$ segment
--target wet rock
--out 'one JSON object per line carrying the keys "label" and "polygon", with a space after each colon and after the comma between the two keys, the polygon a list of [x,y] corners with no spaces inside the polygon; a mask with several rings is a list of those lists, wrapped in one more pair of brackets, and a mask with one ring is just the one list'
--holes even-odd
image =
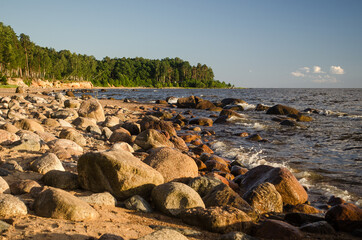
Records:
{"label": "wet rock", "polygon": [[23,120],[16,121],[14,125],[16,127],[25,130],[33,131],[33,132],[37,131],[42,132],[44,131],[44,129],[39,123],[34,120],[30,119],[21,119]]}
{"label": "wet rock", "polygon": [[10,193],[10,188],[7,182],[1,177],[0,178],[0,193]]}
{"label": "wet rock", "polygon": [[269,183],[270,182],[266,182],[259,185],[255,188],[250,190],[243,195],[243,198],[260,214],[271,212],[283,212],[283,203],[281,195],[278,193],[273,184]]}
{"label": "wet rock", "polygon": [[203,100],[199,102],[198,102],[195,107],[197,109],[205,109],[203,110],[214,108],[216,107],[213,103],[207,100]]}
{"label": "wet rock", "polygon": [[250,136],[247,138],[247,139],[251,141],[261,141],[264,139],[258,134],[254,134]]}
{"label": "wet rock", "polygon": [[174,128],[172,122],[168,121],[161,120],[156,117],[152,116],[145,116],[140,123],[141,129],[143,131],[147,130],[148,129],[153,129],[166,132],[171,136],[177,136],[176,130]]}
{"label": "wet rock", "polygon": [[262,183],[268,182],[274,185],[276,189],[282,197],[284,205],[288,204],[293,205],[301,204],[306,202],[308,198],[308,194],[303,187],[294,176],[287,168],[276,168],[269,166],[265,165],[261,165],[250,170],[245,174],[241,183],[241,186],[244,190],[246,192],[252,189]]}
{"label": "wet rock", "polygon": [[159,230],[147,235],[137,239],[140,240],[163,240],[167,239],[178,240],[185,240],[189,239],[187,238],[182,234],[175,230],[169,229],[161,229],[163,230]]}
{"label": "wet rock", "polygon": [[191,208],[198,207],[204,208],[205,206],[199,194],[194,190],[190,187],[182,183],[174,182],[170,182],[168,183],[162,184],[154,188],[152,192],[152,199],[157,209],[164,213],[172,216],[176,216],[178,215],[187,209]]}
{"label": "wet rock", "polygon": [[199,118],[194,118],[189,121],[189,124],[193,124],[203,126],[212,126],[213,124],[213,120],[210,118],[205,118],[201,117]]}
{"label": "wet rock", "polygon": [[84,117],[96,119],[98,121],[104,121],[105,119],[105,117],[103,109],[101,105],[98,101],[97,99],[89,99],[82,102],[79,108],[78,113],[80,117]]}
{"label": "wet rock", "polygon": [[315,120],[312,117],[299,113],[297,114],[291,114],[287,115],[287,116],[296,120],[299,122],[309,122]]}
{"label": "wet rock", "polygon": [[44,174],[52,170],[54,170],[65,171],[65,170],[61,162],[57,156],[53,153],[47,153],[43,155],[42,156],[31,163],[30,168],[34,171],[39,173]]}
{"label": "wet rock", "polygon": [[181,138],[187,143],[189,143],[196,140],[200,139],[200,136],[195,134],[187,134],[185,135],[180,135]]}
{"label": "wet rock", "polygon": [[66,94],[65,92],[66,96],[71,97],[75,97],[74,93],[72,92],[74,91],[66,91]]}
{"label": "wet rock", "polygon": [[41,179],[41,180],[45,185],[57,188],[68,190],[72,190],[77,189],[79,188],[78,177],[76,174],[66,171],[55,170],[51,170],[46,173]]}
{"label": "wet rock", "polygon": [[305,204],[300,204],[296,205],[289,205],[285,207],[284,211],[289,212],[296,212],[310,214],[317,214],[321,212],[321,211],[312,206]]}
{"label": "wet rock", "polygon": [[224,184],[221,184],[215,187],[202,198],[204,202],[206,207],[217,206],[231,206],[239,209],[248,214],[251,218],[256,219],[257,215],[252,207],[238,194],[228,186]]}
{"label": "wet rock", "polygon": [[298,110],[291,107],[286,106],[279,104],[276,105],[268,109],[266,113],[267,114],[283,115],[294,114],[298,115],[299,113],[299,111]]}
{"label": "wet rock", "polygon": [[19,195],[27,193],[30,193],[33,188],[40,188],[41,186],[39,183],[33,180],[25,179],[27,180],[22,180],[15,182],[10,185],[11,193],[11,194],[15,195]]}
{"label": "wet rock", "polygon": [[270,107],[260,104],[257,104],[256,109],[255,107],[255,111],[267,111]]}
{"label": "wet rock", "polygon": [[6,194],[0,193],[0,217],[3,218],[7,218],[19,216],[24,215],[26,215],[28,212],[26,205],[18,198],[10,194]]}
{"label": "wet rock", "polygon": [[226,98],[222,100],[221,101],[221,102],[223,106],[230,105],[234,105],[240,103],[247,103],[243,100],[234,98]]}
{"label": "wet rock", "polygon": [[59,138],[63,139],[67,139],[72,141],[79,145],[80,146],[85,146],[87,145],[87,141],[86,140],[81,133],[77,132],[75,129],[71,128],[67,128],[62,130],[59,135]]}
{"label": "wet rock", "polygon": [[163,176],[157,171],[133,156],[131,153],[124,151],[107,151],[105,152],[89,152],[81,156],[77,166],[80,185],[85,189],[95,192],[101,192],[108,191],[118,199],[125,199],[135,195],[147,196],[155,186],[163,183]]}
{"label": "wet rock", "polygon": [[225,105],[223,109],[227,109],[235,111],[244,111],[244,108],[240,105],[227,105],[226,107]]}
{"label": "wet rock", "polygon": [[98,212],[85,202],[76,197],[69,193],[63,190],[50,187],[41,192],[35,200],[33,205],[34,209],[36,215],[43,217],[53,218],[58,219],[64,219],[74,221],[81,221],[88,220],[97,219],[99,216]]}
{"label": "wet rock", "polygon": [[221,111],[219,115],[219,117],[226,116],[227,118],[228,119],[232,117],[240,118],[244,118],[242,117],[244,116],[238,113],[233,110],[227,109],[225,109]]}
{"label": "wet rock", "polygon": [[18,141],[20,138],[14,133],[9,132],[5,130],[0,129],[0,144],[1,144],[5,145],[10,144],[15,141]]}
{"label": "wet rock", "polygon": [[164,147],[174,147],[174,145],[162,134],[158,131],[154,129],[147,129],[139,134],[134,141],[137,145],[146,150],[153,148]]}
{"label": "wet rock", "polygon": [[91,205],[108,206],[116,206],[117,202],[117,200],[108,192],[104,192],[102,193],[96,193],[86,196],[79,196],[78,198]]}
{"label": "wet rock", "polygon": [[345,203],[345,201],[343,199],[339,197],[331,196],[328,201],[327,203],[332,206],[333,206]]}
{"label": "wet rock", "polygon": [[245,213],[239,209],[229,206],[224,206],[222,207],[212,207],[204,209],[202,208],[197,208],[189,209],[184,212],[180,215],[181,218],[185,223],[205,229],[212,232],[225,233],[233,231],[239,231],[249,233],[252,226],[252,219]]}
{"label": "wet rock", "polygon": [[202,99],[198,97],[194,96],[190,96],[190,97],[183,98],[179,98],[177,101],[177,107],[180,108],[195,108],[197,104],[201,101],[202,101]]}
{"label": "wet rock", "polygon": [[280,123],[280,125],[284,126],[288,126],[293,127],[300,126],[300,124],[299,124],[294,120],[284,119],[286,120],[282,120]]}
{"label": "wet rock", "polygon": [[151,206],[145,199],[138,195],[135,195],[128,199],[124,202],[126,208],[132,210],[140,211],[142,212],[149,213],[153,212],[153,210]]}
{"label": "wet rock", "polygon": [[302,226],[300,228],[301,231],[306,232],[318,234],[335,234],[335,231],[332,226],[325,221],[319,221],[317,222],[310,223]]}
{"label": "wet rock", "polygon": [[284,220],[289,223],[295,226],[299,226],[298,227],[306,224],[321,221],[325,220],[324,219],[323,217],[316,215],[307,214],[303,213],[287,213],[285,216]]}
{"label": "wet rock", "polygon": [[362,209],[351,203],[344,203],[342,204],[336,205],[329,209],[326,214],[325,218],[332,226],[338,230],[343,231],[350,232],[356,229],[362,228]]}
{"label": "wet rock", "polygon": [[259,237],[265,239],[283,239],[287,240],[292,239],[298,240],[296,239],[304,239],[303,234],[298,228],[291,225],[285,222],[277,220],[267,220],[263,222],[256,228],[254,235],[254,236]]}

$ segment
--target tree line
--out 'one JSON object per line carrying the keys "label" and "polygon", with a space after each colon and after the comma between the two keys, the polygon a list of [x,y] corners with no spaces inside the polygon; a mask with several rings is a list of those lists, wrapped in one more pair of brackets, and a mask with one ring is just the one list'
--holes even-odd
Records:
{"label": "tree line", "polygon": [[7,26],[0,22],[0,78],[4,79],[7,77],[18,77],[29,80],[36,78],[51,80],[72,81],[91,81],[94,86],[121,86],[132,87],[136,86],[155,87],[180,87],[219,88],[232,87],[231,85],[214,79],[214,74],[212,68],[199,63],[195,66],[190,65],[190,63],[179,58],[167,58],[159,60],[145,59],[140,57],[134,58],[112,58],[106,57],[101,60],[97,60],[94,56],[85,55],[73,53],[68,50],[57,51],[53,48],[41,47],[32,42],[29,36],[22,33],[18,36],[10,26]]}

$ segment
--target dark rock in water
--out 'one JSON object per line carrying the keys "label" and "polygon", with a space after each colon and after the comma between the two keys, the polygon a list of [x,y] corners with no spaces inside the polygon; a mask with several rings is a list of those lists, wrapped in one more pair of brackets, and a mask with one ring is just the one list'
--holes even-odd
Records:
{"label": "dark rock in water", "polygon": [[351,203],[344,203],[342,204],[336,205],[329,209],[326,213],[325,218],[332,226],[338,230],[343,231],[350,232],[356,229],[358,229],[362,228],[362,209]]}
{"label": "dark rock in water", "polygon": [[227,118],[235,117],[239,118],[243,118],[243,116],[237,113],[233,110],[227,109],[225,109],[221,111],[219,115],[220,117],[223,116],[227,116]]}
{"label": "dark rock in water", "polygon": [[298,114],[299,112],[298,110],[291,107],[286,106],[278,104],[272,107],[267,110],[266,114],[284,115],[293,114]]}
{"label": "dark rock in water", "polygon": [[297,114],[289,114],[286,116],[294,119],[300,122],[308,122],[313,121],[313,118],[309,116],[301,114],[302,113]]}
{"label": "dark rock in water", "polygon": [[303,239],[303,234],[298,228],[291,225],[285,222],[277,220],[267,220],[263,222],[256,228],[253,236],[258,237],[265,239],[276,239],[289,240],[291,239],[296,240]]}
{"label": "dark rock in water", "polygon": [[345,202],[342,198],[333,196],[331,196],[328,201],[327,203],[332,206],[334,206],[345,203]]}
{"label": "dark rock in water", "polygon": [[258,134],[254,134],[250,136],[247,138],[247,139],[251,141],[261,141],[264,139]]}
{"label": "dark rock in water", "polygon": [[267,111],[270,107],[260,104],[257,104],[256,109],[255,107],[255,111]]}
{"label": "dark rock in water", "polygon": [[194,124],[202,126],[212,126],[213,124],[213,120],[211,118],[207,118],[201,117],[199,118],[194,118],[189,121],[189,124]]}
{"label": "dark rock in water", "polygon": [[180,217],[185,223],[205,229],[212,232],[227,233],[233,231],[239,231],[249,233],[253,225],[253,221],[246,213],[239,209],[229,206],[225,206],[221,207],[212,207],[205,209],[201,208],[197,208],[189,209],[182,213]]}
{"label": "dark rock in water", "polygon": [[284,220],[289,223],[295,226],[299,226],[298,227],[306,224],[316,222],[323,221],[324,219],[323,217],[316,215],[307,214],[303,213],[287,213],[285,216]]}
{"label": "dark rock in water", "polygon": [[240,105],[226,105],[228,106],[224,106],[223,109],[227,109],[235,111],[244,111],[244,108]]}
{"label": "dark rock in water", "polygon": [[215,108],[215,105],[211,102],[207,100],[203,100],[199,102],[198,102],[196,106],[194,107],[197,109],[205,109],[203,110]]}
{"label": "dark rock in water", "polygon": [[214,122],[215,124],[219,124],[226,123],[228,118],[228,116],[224,116],[226,115],[222,116],[219,116]]}
{"label": "dark rock in water", "polygon": [[306,224],[300,227],[300,230],[304,232],[314,233],[319,234],[335,234],[335,231],[332,226],[325,221],[317,221],[319,222],[315,222],[307,224]]}
{"label": "dark rock in water", "polygon": [[243,175],[249,170],[247,169],[237,165],[233,165],[231,168],[230,173],[234,175],[234,176]]}
{"label": "dark rock in water", "polygon": [[221,102],[223,106],[230,105],[234,105],[240,103],[246,103],[246,102],[240,99],[230,98],[226,98],[222,100],[221,101]]}
{"label": "dark rock in water", "polygon": [[287,168],[276,168],[269,166],[265,165],[261,165],[248,171],[244,176],[241,185],[245,192],[250,190],[262,183],[267,182],[274,184],[275,188],[282,196],[284,205],[289,204],[294,205],[306,202],[308,198],[308,194],[303,187],[294,176]]}
{"label": "dark rock in water", "polygon": [[285,126],[295,127],[296,126],[300,126],[296,121],[292,120],[284,120],[280,122],[280,125]]}
{"label": "dark rock in water", "polygon": [[200,101],[201,103],[202,99],[198,97],[194,96],[190,96],[190,97],[183,98],[179,98],[177,101],[177,107],[182,108],[196,108],[196,106]]}

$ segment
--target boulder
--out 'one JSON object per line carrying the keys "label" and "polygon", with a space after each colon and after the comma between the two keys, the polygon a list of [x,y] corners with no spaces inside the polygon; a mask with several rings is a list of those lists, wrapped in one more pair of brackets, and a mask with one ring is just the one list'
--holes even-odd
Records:
{"label": "boulder", "polygon": [[11,147],[12,150],[21,151],[39,151],[41,147],[41,146],[40,142],[33,139],[23,139],[18,141],[17,141],[12,144]]}
{"label": "boulder", "polygon": [[90,126],[97,126],[95,119],[80,117],[76,118],[72,123],[76,128],[83,130],[87,129]]}
{"label": "boulder", "polygon": [[42,140],[45,142],[50,142],[48,141],[56,140],[57,138],[54,134],[47,132],[35,132],[41,139]]}
{"label": "boulder", "polygon": [[239,209],[246,213],[252,218],[256,218],[257,214],[255,213],[253,208],[238,194],[228,186],[224,184],[221,184],[215,187],[202,198],[204,202],[206,207],[219,206],[231,206]]}
{"label": "boulder", "polygon": [[153,210],[151,206],[145,199],[138,195],[135,195],[128,199],[124,202],[126,208],[132,210],[140,211],[142,212],[149,213],[153,212]]}
{"label": "boulder", "polygon": [[79,188],[78,177],[76,174],[66,171],[62,170],[51,170],[46,173],[41,179],[41,180],[45,185],[53,187],[62,189],[71,190],[77,189]]}
{"label": "boulder", "polygon": [[310,223],[302,226],[300,228],[301,231],[306,232],[318,234],[335,234],[335,231],[333,227],[325,221],[319,221],[317,222]]}
{"label": "boulder", "polygon": [[174,147],[174,145],[162,134],[158,131],[154,129],[147,129],[139,134],[134,141],[137,145],[146,150],[153,148],[164,147]]}
{"label": "boulder", "polygon": [[74,221],[80,221],[97,219],[99,216],[98,212],[90,206],[90,205],[69,193],[63,190],[50,187],[43,190],[38,196],[35,201],[33,205],[34,209],[36,215],[43,217],[53,218],[58,219],[62,219]]}
{"label": "boulder", "polygon": [[213,124],[213,120],[210,118],[198,117],[200,118],[194,118],[189,121],[189,124],[194,124],[202,126],[212,126]]}
{"label": "boulder", "polygon": [[182,234],[175,230],[169,229],[162,229],[160,230],[159,230],[147,235],[137,239],[140,240],[164,240],[168,239],[177,240],[185,240],[189,239],[187,238]]}
{"label": "boulder", "polygon": [[244,194],[243,197],[259,214],[262,214],[270,212],[283,212],[283,203],[281,195],[278,192],[275,188],[274,185],[268,182],[264,182],[266,183],[262,183]]}
{"label": "boulder", "polygon": [[325,220],[322,216],[310,214],[300,213],[286,213],[284,219],[284,221],[288,222],[288,223],[299,227],[303,225],[311,223]]}
{"label": "boulder", "polygon": [[131,135],[128,130],[125,129],[121,127],[122,128],[119,128],[114,131],[113,132],[109,139],[110,142],[124,142],[131,143],[132,141]]}
{"label": "boulder", "polygon": [[125,239],[120,236],[112,234],[106,233],[107,234],[103,234],[98,240],[123,240]]}
{"label": "boulder", "polygon": [[33,131],[33,132],[37,131],[42,132],[44,131],[44,129],[41,124],[32,119],[21,119],[23,120],[16,121],[14,125],[16,127],[25,130]]}
{"label": "boulder", "polygon": [[26,179],[27,180],[22,180],[15,182],[10,185],[11,193],[11,194],[15,195],[19,195],[31,192],[33,188],[41,188],[40,184],[34,180]]}
{"label": "boulder", "polygon": [[70,140],[66,139],[57,139],[47,143],[47,144],[52,151],[52,149],[57,150],[53,152],[59,157],[57,152],[63,150],[70,155],[73,155],[78,156],[82,154],[83,154],[83,148],[74,142]]}
{"label": "boulder", "polygon": [[134,152],[134,148],[133,150],[132,146],[125,142],[121,142],[113,144],[111,149],[114,150],[121,150],[133,153]]}
{"label": "boulder", "polygon": [[53,170],[65,171],[65,170],[61,162],[57,156],[53,153],[46,153],[31,163],[30,168],[34,171],[43,174],[45,174],[50,171]]}
{"label": "boulder", "polygon": [[0,217],[3,218],[7,218],[19,216],[24,215],[26,215],[28,212],[26,205],[18,198],[10,194],[6,194],[0,193]]}
{"label": "boulder", "polygon": [[182,108],[195,108],[197,104],[201,101],[202,101],[202,99],[198,97],[194,96],[188,96],[190,97],[180,98],[178,99],[176,105],[177,103],[177,107]]}
{"label": "boulder", "polygon": [[266,106],[262,104],[257,104],[256,109],[255,107],[255,111],[266,111],[271,107]]}
{"label": "boulder", "polygon": [[105,119],[105,120],[102,124],[103,127],[106,127],[111,128],[119,124],[120,123],[120,119],[118,117],[114,116],[107,116]]}
{"label": "boulder", "polygon": [[176,182],[170,182],[163,184],[159,185],[152,190],[152,200],[158,210],[168,215],[174,216],[178,215],[187,209],[192,208],[199,207],[204,208],[205,206],[199,194],[194,190],[190,187],[185,184]]}
{"label": "boulder", "polygon": [[200,176],[193,179],[188,183],[189,186],[199,193],[199,194],[202,198],[207,195],[210,191],[216,187],[221,184],[224,184],[219,179],[211,177],[204,176]]}
{"label": "boulder", "polygon": [[187,178],[192,178],[198,176],[198,168],[195,162],[192,158],[185,154],[184,154],[177,150],[167,147],[163,147],[152,150],[151,154],[143,161],[162,174],[166,183],[170,181]]}
{"label": "boulder", "polygon": [[278,104],[274,106],[269,108],[266,113],[266,114],[283,115],[294,114],[298,115],[299,113],[299,111],[298,110],[291,107],[286,106],[279,104]]}
{"label": "boulder", "polygon": [[61,119],[71,121],[76,119],[77,117],[78,119],[78,114],[76,110],[74,109],[70,109],[70,108],[68,109],[61,109],[56,111],[51,114],[51,117],[57,119]]}
{"label": "boulder", "polygon": [[170,140],[174,145],[174,147],[183,152],[188,152],[189,150],[189,149],[184,140],[180,137],[176,136],[172,136],[170,139]]}
{"label": "boulder", "polygon": [[244,118],[242,117],[244,116],[238,113],[233,110],[229,109],[224,109],[220,112],[219,117],[224,116],[228,117],[226,118],[228,119],[232,117],[240,118]]}
{"label": "boulder", "polygon": [[101,193],[96,193],[86,196],[79,196],[78,198],[86,202],[91,205],[108,206],[116,206],[117,202],[117,200],[108,192],[105,192]]}
{"label": "boulder", "polygon": [[5,130],[0,129],[0,144],[10,144],[15,141],[18,141],[20,138],[14,133],[9,132]]}
{"label": "boulder", "polygon": [[147,196],[155,186],[163,183],[163,178],[161,174],[154,169],[133,156],[131,153],[124,151],[108,151],[104,152],[89,152],[81,156],[77,166],[80,185],[85,189],[95,192],[101,192],[108,191],[119,200],[126,199],[134,195]]}
{"label": "boulder", "polygon": [[172,122],[168,121],[161,120],[156,117],[152,116],[145,116],[140,123],[141,129],[143,131],[147,130],[148,129],[153,129],[166,132],[171,136],[177,136],[176,130],[174,128]]}
{"label": "boulder", "polygon": [[103,109],[101,105],[97,99],[91,98],[93,99],[89,99],[82,102],[79,108],[78,113],[80,117],[84,117],[96,119],[98,121],[104,121],[105,119],[105,117]]}
{"label": "boulder", "polygon": [[15,91],[15,93],[21,93],[21,94],[25,92],[24,87],[18,86]]}
{"label": "boulder", "polygon": [[224,106],[229,105],[233,105],[243,103],[243,104],[247,103],[243,100],[234,98],[226,98],[222,100],[221,99],[221,104]]}
{"label": "boulder", "polygon": [[351,203],[345,203],[337,205],[336,205],[329,209],[326,214],[325,218],[332,226],[338,230],[343,231],[349,232],[354,230],[357,229],[362,228],[362,209]]}
{"label": "boulder", "polygon": [[266,182],[268,182],[274,185],[276,189],[282,197],[284,205],[288,204],[293,205],[301,204],[306,202],[308,198],[308,194],[303,187],[294,176],[287,168],[276,168],[269,166],[265,165],[261,165],[248,171],[243,177],[241,182],[241,186],[244,190],[246,192],[254,188],[260,184]]}
{"label": "boulder", "polygon": [[72,128],[66,128],[61,131],[59,135],[59,138],[63,139],[67,139],[72,141],[79,145],[80,146],[85,146],[87,145],[87,141],[86,140],[81,133],[80,133],[76,130]]}
{"label": "boulder", "polygon": [[122,124],[122,127],[130,132],[131,135],[137,135],[141,132],[141,128],[140,124],[132,122],[126,122]]}
{"label": "boulder", "polygon": [[213,103],[207,100],[203,100],[199,102],[198,102],[195,107],[197,109],[211,109],[216,107]]}
{"label": "boulder", "polygon": [[317,214],[321,212],[321,211],[312,206],[305,204],[300,204],[296,205],[290,205],[286,206],[284,210],[285,212],[300,213],[313,214]]}
{"label": "boulder", "polygon": [[78,100],[74,100],[68,99],[69,100],[65,100],[64,103],[64,107],[67,108],[74,108],[76,109],[80,107],[80,102]]}
{"label": "boulder", "polygon": [[0,193],[10,193],[10,188],[7,182],[1,177],[0,178]]}
{"label": "boulder", "polygon": [[202,208],[197,208],[189,209],[184,212],[180,215],[181,218],[185,223],[205,229],[212,232],[225,233],[235,231],[239,231],[249,233],[253,224],[252,219],[245,213],[241,210],[230,206],[224,206],[222,207],[212,207],[204,209]]}
{"label": "boulder", "polygon": [[303,234],[298,228],[291,225],[285,222],[277,220],[267,220],[263,222],[256,228],[255,229],[254,236],[265,239],[277,239],[288,240],[293,239],[297,240],[300,239],[304,239]]}

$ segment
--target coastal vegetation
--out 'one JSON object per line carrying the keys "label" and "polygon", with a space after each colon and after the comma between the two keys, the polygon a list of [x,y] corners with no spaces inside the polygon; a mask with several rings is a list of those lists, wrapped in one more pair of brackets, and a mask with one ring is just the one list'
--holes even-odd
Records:
{"label": "coastal vegetation", "polygon": [[43,47],[37,45],[31,41],[29,36],[22,33],[18,36],[12,28],[0,22],[0,75],[2,78],[1,82],[6,82],[6,78],[11,77],[19,77],[29,82],[33,79],[40,79],[70,81],[91,81],[94,86],[117,86],[134,87],[138,86],[153,87],[186,87],[209,88],[227,88],[233,86],[214,79],[214,74],[212,68],[203,64],[199,63],[195,66],[179,58],[147,59],[141,57],[131,58],[113,58],[105,57],[101,60],[97,60],[94,56],[74,53],[68,50],[63,50],[57,51],[53,48]]}

